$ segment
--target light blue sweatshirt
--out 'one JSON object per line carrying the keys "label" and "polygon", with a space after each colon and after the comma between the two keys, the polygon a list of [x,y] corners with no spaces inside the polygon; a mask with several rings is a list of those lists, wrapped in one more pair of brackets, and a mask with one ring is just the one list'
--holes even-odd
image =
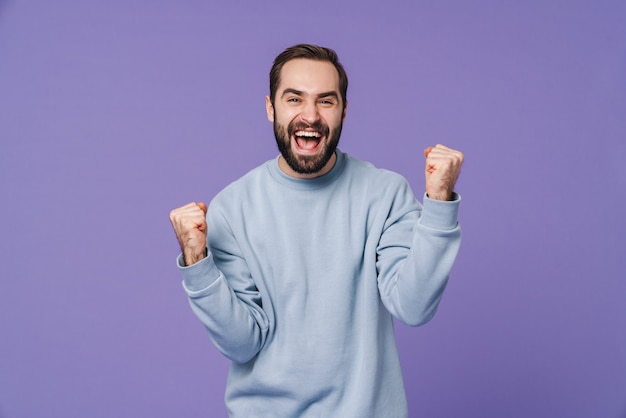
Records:
{"label": "light blue sweatshirt", "polygon": [[411,326],[423,324],[433,317],[444,290],[461,240],[457,214],[460,199],[457,194],[450,203],[424,198],[423,206],[417,202],[407,182],[398,174],[380,169],[337,151],[337,161],[330,173],[315,179],[305,180],[288,177],[278,168],[277,159],[269,161],[228,186],[212,200],[207,214],[209,256],[192,266],[184,267],[180,255],[178,261],[192,309],[206,327],[215,346],[232,361],[226,389],[226,403],[231,417],[325,417],[358,418],[369,417],[398,418],[407,416],[407,406],[394,335],[392,315]]}

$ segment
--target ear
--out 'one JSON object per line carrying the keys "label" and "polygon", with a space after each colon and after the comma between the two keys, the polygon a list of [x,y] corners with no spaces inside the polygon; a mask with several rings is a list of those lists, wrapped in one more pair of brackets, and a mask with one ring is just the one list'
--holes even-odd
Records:
{"label": "ear", "polygon": [[346,102],[343,110],[342,121],[344,121],[346,117],[347,108],[348,106],[348,101],[346,98]]}
{"label": "ear", "polygon": [[269,96],[266,96],[265,101],[266,99],[266,107],[267,117],[269,121],[273,123],[274,121],[274,108],[272,104]]}

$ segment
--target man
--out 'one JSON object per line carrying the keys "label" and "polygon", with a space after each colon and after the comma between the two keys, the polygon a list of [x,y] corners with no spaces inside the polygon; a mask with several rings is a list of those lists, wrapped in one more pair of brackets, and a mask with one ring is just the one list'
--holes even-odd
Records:
{"label": "man", "polygon": [[280,155],[252,171],[220,192],[207,208],[204,203],[191,203],[172,211],[170,218],[183,251],[178,261],[192,309],[206,327],[215,346],[232,361],[226,392],[226,404],[232,417],[407,417],[407,407],[393,329],[393,316],[414,327],[431,319],[441,298],[461,239],[456,215],[460,198],[453,190],[463,159],[462,153],[440,145],[426,149],[426,193],[423,206],[418,203],[403,177],[350,157],[336,148],[346,114],[348,79],[334,51],[313,45],[298,45],[284,51],[276,59],[270,73],[270,94],[266,99],[267,117],[273,124]]}

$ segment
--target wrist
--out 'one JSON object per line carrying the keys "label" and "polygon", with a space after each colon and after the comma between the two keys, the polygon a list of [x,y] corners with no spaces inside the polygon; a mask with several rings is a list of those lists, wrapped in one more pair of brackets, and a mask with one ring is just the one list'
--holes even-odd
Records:
{"label": "wrist", "polygon": [[429,199],[441,201],[451,201],[453,193],[451,192],[429,193],[427,191],[426,195]]}
{"label": "wrist", "polygon": [[185,266],[190,266],[194,264],[207,257],[208,253],[208,249],[209,248],[205,247],[202,252],[199,253],[195,252],[185,251],[183,253],[183,260],[185,264]]}

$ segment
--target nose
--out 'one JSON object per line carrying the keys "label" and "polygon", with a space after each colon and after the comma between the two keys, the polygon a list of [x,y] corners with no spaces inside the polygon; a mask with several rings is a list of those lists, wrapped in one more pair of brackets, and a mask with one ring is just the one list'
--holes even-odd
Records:
{"label": "nose", "polygon": [[301,114],[301,118],[306,122],[310,124],[317,122],[320,118],[319,112],[318,110],[317,103],[308,101],[303,109]]}

